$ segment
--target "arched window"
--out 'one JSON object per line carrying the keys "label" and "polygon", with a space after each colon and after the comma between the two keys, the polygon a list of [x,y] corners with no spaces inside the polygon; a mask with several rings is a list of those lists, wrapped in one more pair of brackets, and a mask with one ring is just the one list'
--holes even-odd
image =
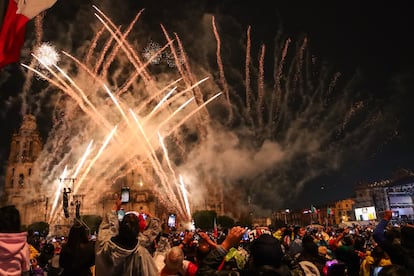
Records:
{"label": "arched window", "polygon": [[24,186],[24,174],[20,174],[19,177],[19,178],[18,182],[20,186]]}

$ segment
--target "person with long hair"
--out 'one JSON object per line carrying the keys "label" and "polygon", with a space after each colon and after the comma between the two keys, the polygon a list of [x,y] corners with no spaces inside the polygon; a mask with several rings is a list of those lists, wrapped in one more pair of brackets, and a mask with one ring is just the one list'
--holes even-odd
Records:
{"label": "person with long hair", "polygon": [[68,237],[67,242],[63,246],[60,253],[59,264],[61,268],[63,268],[62,276],[70,275],[85,276],[91,276],[92,274],[91,268],[95,263],[95,244],[93,241],[89,241],[88,233],[85,227],[77,223],[75,223],[71,228]]}

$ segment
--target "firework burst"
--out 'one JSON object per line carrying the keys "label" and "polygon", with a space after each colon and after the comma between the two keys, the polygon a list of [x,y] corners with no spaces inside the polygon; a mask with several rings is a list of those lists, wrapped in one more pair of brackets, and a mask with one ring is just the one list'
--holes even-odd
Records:
{"label": "firework burst", "polygon": [[[306,183],[322,173],[337,170],[352,152],[363,153],[373,149],[369,142],[389,130],[376,128],[380,122],[369,119],[376,116],[376,111],[367,112],[365,100],[354,98],[351,82],[342,81],[339,74],[317,64],[317,59],[308,52],[306,38],[297,41],[278,38],[274,51],[262,45],[255,50],[251,42],[251,29],[248,27],[245,51],[239,56],[247,61],[241,69],[233,67],[224,55],[226,40],[220,32],[219,21],[212,17],[210,29],[215,47],[207,55],[214,58],[205,64],[188,56],[178,37],[171,39],[167,29],[161,27],[167,42],[163,45],[150,41],[141,53],[134,50],[143,48],[130,43],[126,36],[132,33],[141,10],[124,31],[102,12],[94,6],[100,27],[92,38],[83,60],[64,52],[65,62],[70,65],[66,71],[55,64],[48,65],[48,76],[35,68],[30,68],[64,94],[55,104],[55,114],[66,114],[51,130],[44,151],[37,161],[41,170],[47,172],[43,187],[56,187],[56,181],[68,163],[68,175],[75,172],[81,176],[77,189],[89,195],[91,200],[98,199],[104,190],[110,190],[119,178],[138,172],[141,181],[148,184],[162,203],[178,212],[181,217],[188,218],[190,206],[207,202],[202,196],[216,196],[231,212],[248,201],[262,208],[275,208],[297,195]],[[268,72],[265,57],[272,52],[273,72]],[[77,166],[88,147],[88,158],[81,169]],[[149,66],[165,63],[178,69],[161,71],[165,66]],[[256,51],[259,57],[256,62],[250,55]],[[224,191],[224,198],[214,193],[220,190]],[[93,149],[87,145],[94,140]]]}

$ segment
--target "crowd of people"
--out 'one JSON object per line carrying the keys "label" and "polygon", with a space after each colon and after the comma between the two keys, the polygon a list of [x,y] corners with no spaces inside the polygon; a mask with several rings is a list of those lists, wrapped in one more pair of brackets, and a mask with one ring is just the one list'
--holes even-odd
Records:
{"label": "crowd of people", "polygon": [[346,227],[326,227],[318,225],[301,226],[285,225],[278,227],[264,227],[258,226],[251,229],[237,225],[227,230],[223,229],[218,235],[201,229],[180,232],[147,213],[145,219],[140,212],[127,212],[121,217],[117,216],[122,203],[118,199],[113,210],[104,217],[95,238],[91,238],[86,228],[76,220],[70,229],[68,236],[63,239],[42,240],[38,235],[21,231],[19,211],[13,206],[0,207],[0,275],[34,275],[38,276],[51,275],[107,276],[138,275],[160,276],[175,275],[187,276],[204,275],[267,275],[298,276],[317,275],[350,276],[413,275],[414,267],[414,227],[410,225],[390,225],[392,212],[388,211],[377,225]]}

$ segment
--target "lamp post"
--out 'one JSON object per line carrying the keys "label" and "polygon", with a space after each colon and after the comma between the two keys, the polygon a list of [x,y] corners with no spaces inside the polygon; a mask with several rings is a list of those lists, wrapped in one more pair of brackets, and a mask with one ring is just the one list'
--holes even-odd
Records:
{"label": "lamp post", "polygon": [[285,209],[284,215],[285,225],[287,225],[287,214],[290,213],[290,209]]}
{"label": "lamp post", "polygon": [[49,198],[47,197],[45,197],[45,209],[44,220],[46,223],[47,219],[48,206],[48,202]]}

